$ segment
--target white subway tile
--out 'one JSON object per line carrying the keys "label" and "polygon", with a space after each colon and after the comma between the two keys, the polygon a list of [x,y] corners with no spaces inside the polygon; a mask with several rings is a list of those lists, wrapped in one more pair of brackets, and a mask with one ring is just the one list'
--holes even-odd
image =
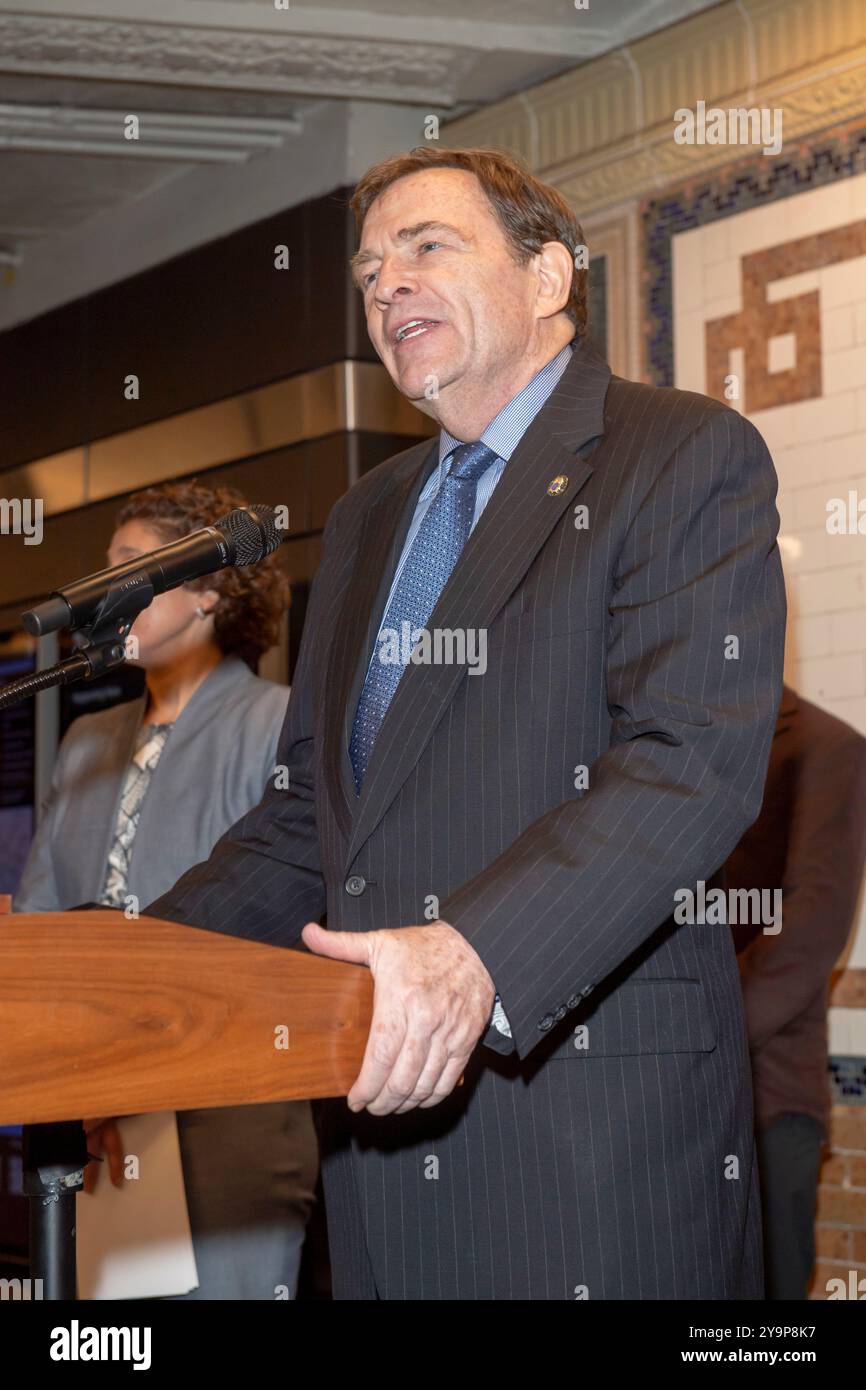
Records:
{"label": "white subway tile", "polygon": [[854,346],[856,341],[855,326],[855,307],[849,303],[829,310],[821,316],[821,342],[824,355],[825,354]]}
{"label": "white subway tile", "polygon": [[856,917],[849,950],[846,961],[846,967],[850,969],[866,969],[866,892],[861,888],[858,913]]}
{"label": "white subway tile", "polygon": [[825,352],[822,363],[823,391],[825,396],[834,396],[841,392],[852,390],[866,393],[866,345],[835,351]]}
{"label": "white subway tile", "polygon": [[[782,444],[818,443],[858,432],[858,409],[857,392],[853,389],[830,398],[822,397],[780,406],[749,414],[763,435],[768,438],[766,431],[772,431]],[[748,402],[748,381],[746,396]]]}
{"label": "white subway tile", "polygon": [[[829,640],[834,654],[857,652],[866,653],[866,612],[856,610],[849,612],[831,614],[829,620]],[[827,620],[822,617],[820,621],[826,630]],[[806,655],[817,655],[822,653],[814,652]]]}
{"label": "white subway tile", "polygon": [[771,282],[767,286],[767,301],[773,303],[820,290],[819,274],[817,270],[811,270],[787,276]]}
{"label": "white subway tile", "polygon": [[845,1008],[831,1007],[828,1011],[828,1041],[830,1054],[837,1056],[852,1056],[859,1057],[866,1056],[866,1009]]}
{"label": "white subway tile", "polygon": [[727,259],[730,255],[728,240],[729,219],[722,218],[714,222],[708,224],[702,229],[703,235],[701,242],[704,264],[715,263]]}
{"label": "white subway tile", "polygon": [[837,570],[802,573],[786,571],[786,578],[789,588],[789,600],[796,616],[834,613],[866,608],[866,565]]}
{"label": "white subway tile", "polygon": [[796,335],[792,332],[771,336],[767,343],[767,371],[773,374],[790,370],[796,366],[797,358],[797,342]]}
{"label": "white subway tile", "polygon": [[850,221],[859,220],[866,217],[866,174],[861,174],[844,180],[849,186],[849,203]]}
{"label": "white subway tile", "polygon": [[[816,614],[807,616],[799,616],[788,624],[791,634],[791,649],[797,660],[828,656],[834,649],[832,642],[832,628],[825,614]],[[847,617],[849,615],[833,615],[833,619]],[[850,648],[839,648],[840,652]]]}
{"label": "white subway tile", "polygon": [[866,431],[855,431],[850,434],[822,442],[812,442],[798,450],[790,447],[791,479],[787,486],[797,490],[804,485],[797,481],[805,467],[810,466],[806,461],[811,460],[811,481],[813,486],[818,478],[825,477],[831,481],[835,479],[844,480],[837,483],[837,494],[866,476]]}
{"label": "white subway tile", "polygon": [[676,318],[676,331],[674,337],[674,355],[675,385],[680,389],[706,393],[705,315],[701,307],[689,311],[679,313]]}
{"label": "white subway tile", "polygon": [[835,477],[818,483],[810,487],[793,490],[791,496],[796,505],[793,515],[792,525],[796,533],[818,528],[825,530],[828,517],[827,503],[835,498],[845,499],[853,484],[852,479]]}
{"label": "white subway tile", "polygon": [[[840,261],[820,269],[820,298],[822,312],[826,312],[837,306],[851,303],[852,299],[859,297],[854,287],[863,283],[866,278],[866,255]],[[799,210],[797,221],[799,234]]]}
{"label": "white subway tile", "polygon": [[822,704],[847,698],[858,698],[866,695],[864,683],[864,666],[862,653],[851,653],[846,655],[802,659],[798,661],[799,681],[798,689],[806,698]]}

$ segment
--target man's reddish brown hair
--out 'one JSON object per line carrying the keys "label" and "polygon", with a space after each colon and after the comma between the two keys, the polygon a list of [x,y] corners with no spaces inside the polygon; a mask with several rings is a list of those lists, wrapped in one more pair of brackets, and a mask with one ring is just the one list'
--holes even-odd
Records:
{"label": "man's reddish brown hair", "polygon": [[[579,248],[584,246],[583,231],[577,218],[559,192],[534,177],[517,159],[492,149],[442,149],[422,146],[380,161],[367,171],[356,186],[350,203],[359,237],[369,208],[378,196],[394,182],[413,173],[443,168],[454,168],[474,174],[500,223],[518,264],[523,264],[549,241],[560,241],[566,246],[573,260]],[[574,323],[577,337],[584,337],[587,325],[587,270],[574,268],[570,293],[564,311]]]}

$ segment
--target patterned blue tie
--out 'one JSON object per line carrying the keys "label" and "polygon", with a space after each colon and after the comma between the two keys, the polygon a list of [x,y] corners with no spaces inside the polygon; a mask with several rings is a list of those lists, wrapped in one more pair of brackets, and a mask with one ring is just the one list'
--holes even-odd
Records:
{"label": "patterned blue tie", "polygon": [[[408,622],[411,631],[424,627],[458,559],[472,528],[478,480],[498,457],[494,451],[479,441],[458,446],[451,452],[451,464],[438,493],[429,507],[416,534],[381,626],[401,635],[404,630],[402,624]],[[349,750],[356,788],[359,793],[375,741],[389,705],[405,668],[399,661],[383,661],[381,648],[373,656],[355,715]]]}

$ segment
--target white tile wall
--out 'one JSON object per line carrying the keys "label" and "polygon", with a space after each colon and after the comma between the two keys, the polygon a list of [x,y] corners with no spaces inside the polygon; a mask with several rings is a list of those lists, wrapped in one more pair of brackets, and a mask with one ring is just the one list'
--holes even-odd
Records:
{"label": "white tile wall", "polygon": [[[856,329],[856,307],[850,303],[825,311],[822,323],[824,352],[829,354],[838,350],[855,346],[857,340]],[[864,329],[866,329],[866,312],[864,312]],[[866,342],[866,332],[863,338],[858,341]]]}
{"label": "white tile wall", "polygon": [[767,345],[767,369],[771,374],[790,370],[796,366],[797,356],[797,343],[796,336],[792,333],[786,333],[769,338]]}
{"label": "white tile wall", "polygon": [[[866,499],[866,255],[779,280],[767,288],[770,303],[816,289],[820,297],[822,397],[749,414],[773,453],[780,484],[781,543],[790,606],[785,678],[802,694],[866,734],[866,534],[831,536],[826,530],[828,501],[854,492]],[[860,175],[675,236],[672,256],[675,384],[683,389],[705,391],[705,325],[708,320],[741,309],[739,257],[866,219],[866,175]],[[866,1054],[866,1011],[832,1010],[831,1047],[833,1051]],[[863,891],[848,965],[866,969],[866,895]],[[769,370],[781,370],[788,362],[783,344],[770,347]],[[743,372],[743,353],[731,354],[730,370]]]}
{"label": "white tile wall", "polygon": [[828,1037],[831,1054],[843,1056],[859,1056],[866,1055],[866,1009],[830,1008],[828,1016]]}

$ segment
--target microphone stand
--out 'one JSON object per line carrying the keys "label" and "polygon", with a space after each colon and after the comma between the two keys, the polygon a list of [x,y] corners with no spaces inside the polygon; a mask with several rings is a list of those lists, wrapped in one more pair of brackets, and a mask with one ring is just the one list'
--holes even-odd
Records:
{"label": "microphone stand", "polygon": [[[89,1157],[81,1121],[27,1124],[23,1128],[23,1187],[29,1201],[30,1269],[44,1300],[67,1301],[76,1299],[75,1193],[83,1187],[83,1173]],[[9,707],[46,688],[94,678],[125,662],[125,640],[138,613],[152,602],[155,589],[144,571],[124,575],[109,587],[92,623],[80,629],[85,639],[77,652],[57,665],[13,681],[0,690],[0,708]]]}
{"label": "microphone stand", "polygon": [[73,655],[53,666],[17,679],[0,688],[0,709],[11,706],[43,690],[56,685],[67,685],[81,679],[92,680],[124,662],[126,638],[137,616],[154,599],[154,588],[145,570],[125,575],[110,585],[92,622],[79,630],[85,639]]}

